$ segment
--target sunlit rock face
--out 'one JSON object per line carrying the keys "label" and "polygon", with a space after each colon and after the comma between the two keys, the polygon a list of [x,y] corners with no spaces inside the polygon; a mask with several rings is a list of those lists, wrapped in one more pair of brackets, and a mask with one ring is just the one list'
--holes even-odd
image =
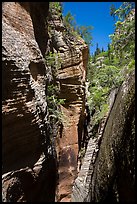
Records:
{"label": "sunlit rock face", "polygon": [[65,99],[65,104],[61,106],[62,114],[63,114],[62,123],[56,142],[58,161],[58,184],[56,194],[56,201],[63,202],[70,202],[71,195],[72,191],[73,182],[77,175],[77,163],[78,159],[79,143],[81,142],[82,138],[79,132],[82,134],[83,129],[83,125],[85,117],[85,88],[86,72],[86,68],[88,57],[88,47],[80,37],[73,36],[72,34],[65,33],[65,28],[63,27],[63,23],[53,7],[49,16],[53,17],[52,13],[54,14],[54,18],[49,19],[49,24],[52,28],[51,37],[55,51],[60,53],[61,63],[61,67],[58,69],[57,80],[59,82],[60,90],[60,98]]}
{"label": "sunlit rock face", "polygon": [[[15,2],[2,2],[2,50],[3,57],[2,72],[2,159],[3,165],[2,169],[3,173],[3,201],[12,202],[31,202],[38,201],[43,202],[66,201],[70,201],[71,192],[74,180],[77,175],[77,161],[79,146],[82,139],[81,133],[83,130],[83,123],[85,116],[85,87],[86,67],[88,56],[88,47],[81,38],[75,37],[65,32],[65,28],[63,24],[61,16],[58,16],[55,9],[49,10],[49,3],[40,2],[23,2],[19,3]],[[66,99],[65,104],[61,106],[63,117],[62,124],[56,132],[56,125],[48,125],[48,111],[46,94],[46,87],[48,81],[52,82],[51,68],[46,66],[45,56],[49,51],[56,52],[60,52],[61,66],[58,70],[56,79],[60,87],[60,98]],[[48,30],[50,25],[52,28],[50,34]],[[55,133],[51,136],[51,129]],[[51,139],[56,141],[52,144]]]}
{"label": "sunlit rock face", "polygon": [[70,201],[77,202],[98,202],[102,201],[107,202],[135,202],[135,75],[133,71],[127,78],[120,88],[117,95],[104,127],[103,133],[100,141],[96,138],[91,138],[89,141],[83,164],[77,178],[74,183],[72,196]]}

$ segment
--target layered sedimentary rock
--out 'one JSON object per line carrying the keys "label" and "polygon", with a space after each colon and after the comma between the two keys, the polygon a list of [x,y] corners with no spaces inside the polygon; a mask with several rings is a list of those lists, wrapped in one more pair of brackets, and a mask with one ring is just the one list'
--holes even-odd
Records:
{"label": "layered sedimentary rock", "polygon": [[[2,78],[2,135],[3,189],[3,201],[13,202],[24,201],[32,202],[37,201],[46,201],[55,202],[55,190],[56,192],[56,201],[70,201],[70,196],[74,179],[77,174],[77,167],[78,145],[82,139],[78,132],[83,129],[83,125],[85,106],[85,92],[84,88],[85,82],[86,66],[88,54],[88,49],[83,40],[65,33],[61,17],[56,14],[56,9],[52,9],[49,13],[49,3],[27,2],[2,2],[3,9],[2,14],[2,41],[3,55]],[[56,79],[60,87],[60,98],[66,99],[65,104],[61,106],[63,116],[62,124],[58,132],[56,130],[56,124],[49,124],[49,115],[47,103],[47,83],[52,83],[53,78],[51,67],[47,67],[44,55],[50,52],[60,52],[61,66],[58,71]],[[49,25],[52,31],[49,34]]]}
{"label": "layered sedimentary rock", "polygon": [[[74,184],[72,196],[72,201],[75,202],[98,202],[102,201],[107,202],[135,202],[135,76],[133,71],[125,81],[120,88],[117,95],[105,125],[102,136],[101,140],[98,144],[98,139],[90,139],[87,150],[81,170]],[[82,175],[85,174],[85,177]]]}
{"label": "layered sedimentary rock", "polygon": [[[46,73],[48,72],[43,59],[44,48],[46,51],[46,44],[48,37],[46,26],[46,18],[48,14],[48,3],[40,4],[30,3],[4,2],[2,5],[3,9],[2,14],[2,43],[3,53],[2,76],[2,160],[3,164],[2,168],[3,174],[3,201],[13,202],[22,201],[54,201],[56,177],[56,159],[49,143],[49,131],[47,125],[47,118],[48,114],[47,110],[46,93],[46,86],[47,80]],[[41,23],[40,27],[36,27],[40,19]],[[50,193],[52,196],[48,197]]]}
{"label": "layered sedimentary rock", "polygon": [[[51,34],[55,51],[61,53],[59,54],[61,61],[61,66],[58,70],[57,81],[59,82],[60,90],[60,98],[65,99],[65,104],[61,106],[62,118],[62,122],[58,136],[56,142],[58,161],[58,185],[56,195],[56,201],[63,202],[69,202],[71,197],[72,188],[74,180],[77,175],[77,162],[78,158],[79,144],[82,140],[81,136],[79,133],[80,131],[82,135],[83,127],[83,122],[85,118],[85,87],[86,67],[88,56],[88,48],[82,39],[72,35],[72,34],[65,33],[65,29],[62,23],[58,23],[60,18],[55,8],[51,8],[51,14],[49,20],[49,24],[52,29]],[[54,18],[52,14],[52,13],[54,13]]]}

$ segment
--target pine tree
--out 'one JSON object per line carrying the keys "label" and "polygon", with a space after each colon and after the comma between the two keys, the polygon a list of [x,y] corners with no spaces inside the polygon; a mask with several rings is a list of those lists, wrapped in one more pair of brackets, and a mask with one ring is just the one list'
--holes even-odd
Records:
{"label": "pine tree", "polygon": [[101,51],[99,47],[98,46],[98,42],[96,45],[95,56],[99,54],[100,52],[101,54]]}
{"label": "pine tree", "polygon": [[110,49],[110,45],[109,42],[107,48],[108,46],[108,57],[110,61],[111,50]]}
{"label": "pine tree", "polygon": [[101,52],[104,52],[104,49],[103,46]]}

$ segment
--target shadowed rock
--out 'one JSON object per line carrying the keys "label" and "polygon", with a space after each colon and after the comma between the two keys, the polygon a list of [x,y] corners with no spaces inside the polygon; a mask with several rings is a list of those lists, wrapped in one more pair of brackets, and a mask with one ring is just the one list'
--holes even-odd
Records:
{"label": "shadowed rock", "polygon": [[[38,3],[30,3],[4,2],[2,5],[2,41],[3,53],[2,76],[2,160],[3,164],[2,168],[3,176],[2,184],[3,192],[3,202],[22,202],[47,201],[51,202],[55,200],[56,172],[56,156],[52,150],[49,154],[49,146],[51,149],[51,146],[48,139],[49,131],[46,124],[47,109],[46,94],[46,83],[47,79],[46,75],[47,71],[43,58],[43,53],[47,49],[46,42],[48,38],[46,26],[46,19],[48,12],[48,3],[44,3],[43,7]],[[41,20],[41,26],[37,26],[39,20]]]}
{"label": "shadowed rock", "polygon": [[72,201],[77,202],[102,202],[100,201],[109,202],[135,202],[135,76],[133,71],[125,81],[120,88],[111,111],[108,117],[99,147],[99,151],[95,154],[95,158],[92,156],[96,146],[97,146],[97,139],[90,139],[87,150],[81,170],[74,184],[72,196]]}

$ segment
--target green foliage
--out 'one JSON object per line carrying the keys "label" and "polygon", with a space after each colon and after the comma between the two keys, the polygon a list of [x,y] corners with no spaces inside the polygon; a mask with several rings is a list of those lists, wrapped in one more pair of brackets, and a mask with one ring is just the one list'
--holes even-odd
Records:
{"label": "green foliage", "polygon": [[111,50],[109,42],[108,44],[108,52],[107,50],[109,61],[111,57]]}
{"label": "green foliage", "polygon": [[56,80],[57,70],[62,67],[61,66],[62,59],[61,61],[60,53],[55,53],[49,52],[48,55],[45,56],[46,63],[49,68],[50,66],[50,68],[52,72],[53,81],[52,84],[47,84],[47,102],[49,113],[49,118],[52,119],[57,120],[61,122],[62,118],[63,118],[62,114],[60,110],[60,105],[63,105],[65,103],[65,99],[60,99],[59,96],[59,91],[60,93],[59,87]]}
{"label": "green foliage", "polygon": [[130,69],[134,69],[135,67],[135,60],[133,58],[128,65],[129,70]]}
{"label": "green foliage", "polygon": [[128,15],[131,11],[131,10],[135,8],[135,2],[123,2],[121,6],[117,9],[115,7],[112,3],[112,5],[110,9],[110,15],[114,17],[114,21],[116,16],[121,20],[123,21]]}
{"label": "green foliage", "polygon": [[98,44],[97,42],[95,53],[94,55],[96,56],[100,54],[101,52],[100,47],[99,49]]}
{"label": "green foliage", "polygon": [[88,64],[88,74],[87,76],[90,83],[89,87],[90,95],[88,99],[89,106],[91,112],[95,110],[92,120],[93,125],[98,124],[100,120],[104,117],[108,110],[108,97],[112,89],[118,88],[124,80],[126,75],[131,72],[131,70],[135,69],[135,17],[133,7],[133,2],[124,2],[120,8],[116,10],[113,5],[110,12],[113,17],[119,18],[115,24],[115,32],[111,35],[112,43],[108,44],[108,48],[106,52],[101,52],[98,49],[98,43],[96,49],[96,50],[93,56],[89,58],[90,62]]}
{"label": "green foliage", "polygon": [[108,52],[106,51],[102,51],[104,52],[100,52],[97,57],[107,57],[108,56]]}
{"label": "green foliage", "polygon": [[110,8],[110,15],[113,16],[113,17],[115,21],[115,15],[114,14],[116,10],[115,6],[114,5],[113,3],[112,6]]}
{"label": "green foliage", "polygon": [[97,57],[101,57],[104,56],[104,57],[108,56],[108,51],[104,51],[104,50],[103,46],[101,50],[98,46],[98,42],[96,45],[96,49],[92,57],[93,59],[94,64],[96,61]]}
{"label": "green foliage", "polygon": [[[106,65],[109,65],[110,63],[109,57],[108,59],[107,57],[104,61],[105,66]],[[107,54],[108,56],[108,51]]]}
{"label": "green foliage", "polygon": [[100,108],[100,111],[97,111],[95,114],[93,120],[94,118],[94,122],[93,125],[96,124],[98,124],[104,116],[105,116],[109,109],[109,105],[107,103],[103,103]]}
{"label": "green foliage", "polygon": [[101,52],[105,52],[103,46]]}
{"label": "green foliage", "polygon": [[89,46],[92,45],[91,40],[92,42],[92,37],[91,32],[93,29],[93,27],[91,26],[78,26],[74,17],[69,11],[66,15],[66,16],[63,17],[65,28],[66,26],[67,32],[68,32],[74,35],[74,36],[78,36],[78,35],[82,37],[87,45]]}
{"label": "green foliage", "polygon": [[91,30],[93,30],[93,27],[91,26],[77,26],[76,30],[78,33],[84,40],[88,46],[91,46],[92,45],[91,40],[92,42]]}
{"label": "green foliage", "polygon": [[51,118],[51,117],[59,120],[60,121],[61,121],[63,117],[61,112],[59,108],[59,106],[64,104],[65,103],[65,99],[62,99],[58,98],[59,91],[59,87],[55,84],[49,84],[47,87],[47,101],[49,113],[49,117]]}
{"label": "green foliage", "polygon": [[63,17],[64,23],[67,29],[73,31],[76,29],[76,22],[74,16],[73,17],[70,11],[66,14],[67,15]]}
{"label": "green foliage", "polygon": [[57,13],[60,17],[62,14],[62,10],[63,10],[61,2],[49,2],[49,8],[51,9],[55,9],[56,15]]}
{"label": "green foliage", "polygon": [[[90,96],[88,100],[90,107],[91,112],[94,109],[98,110],[96,113],[96,121],[97,121],[103,117],[103,115],[107,109],[103,109],[104,105],[107,106],[108,101],[107,103],[109,92],[110,94],[111,89],[119,87],[123,81],[123,76],[121,73],[121,67],[116,65],[118,64],[118,62],[114,57],[113,60],[109,60],[107,53],[108,52],[103,52],[96,56],[96,58],[97,62],[100,56],[101,55],[103,62],[98,65],[93,63],[90,63],[90,65],[88,71],[88,80],[91,81],[89,89],[90,93]],[[90,58],[91,62],[93,60],[93,58]],[[92,72],[89,71],[93,70],[92,71]],[[92,76],[90,75],[91,73],[92,75]]]}
{"label": "green foliage", "polygon": [[129,62],[131,58],[132,59],[133,59],[135,55],[135,18],[134,9],[133,11],[134,6],[133,2],[124,2],[119,9],[115,10],[113,14],[113,15],[118,17],[119,19],[115,24],[115,33],[109,36],[112,40],[112,45],[111,45],[114,51],[114,53],[119,59],[122,65],[128,65],[126,64],[127,58]]}
{"label": "green foliage", "polygon": [[55,53],[49,52],[49,54],[45,56],[46,64],[47,62],[48,67],[51,67],[52,69],[53,75],[56,76],[57,72],[57,70],[61,68],[61,64],[62,60],[61,59],[59,51],[58,53]]}

